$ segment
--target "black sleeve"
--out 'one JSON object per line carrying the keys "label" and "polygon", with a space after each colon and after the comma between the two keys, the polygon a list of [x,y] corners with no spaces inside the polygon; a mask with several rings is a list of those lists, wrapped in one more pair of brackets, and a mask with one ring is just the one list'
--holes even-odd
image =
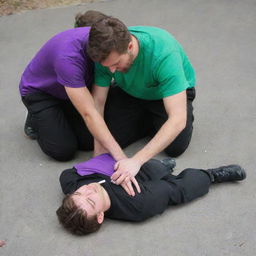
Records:
{"label": "black sleeve", "polygon": [[68,169],[63,171],[61,174],[59,179],[62,190],[64,194],[69,194],[74,192],[77,188],[77,184],[80,177],[76,172],[75,168],[71,168],[73,169]]}

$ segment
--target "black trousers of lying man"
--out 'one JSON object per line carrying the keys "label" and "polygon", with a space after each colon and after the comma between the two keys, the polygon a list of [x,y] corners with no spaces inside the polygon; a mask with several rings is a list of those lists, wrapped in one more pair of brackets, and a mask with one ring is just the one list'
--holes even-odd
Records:
{"label": "black trousers of lying man", "polygon": [[60,179],[61,186],[63,191],[66,195],[61,206],[57,211],[58,218],[61,224],[72,233],[80,235],[91,233],[97,231],[103,222],[104,217],[121,220],[137,222],[145,220],[155,215],[160,214],[171,205],[177,205],[189,202],[208,193],[210,185],[216,183],[242,180],[247,177],[244,169],[237,165],[222,166],[218,168],[205,170],[201,169],[185,169],[178,176],[171,174],[176,162],[172,159],[166,159],[161,161],[153,159],[144,164],[139,172],[135,177],[139,185],[139,189],[135,189],[135,195],[129,195],[129,191],[126,184],[116,185],[111,182],[111,175],[113,174],[115,161],[109,154],[103,154],[85,162],[75,165],[72,169],[68,169],[62,172]]}

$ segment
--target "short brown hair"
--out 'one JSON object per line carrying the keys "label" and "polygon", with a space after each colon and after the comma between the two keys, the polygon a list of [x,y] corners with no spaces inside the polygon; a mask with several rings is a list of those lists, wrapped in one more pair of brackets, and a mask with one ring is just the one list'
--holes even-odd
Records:
{"label": "short brown hair", "polygon": [[75,23],[74,27],[79,27],[92,26],[92,24],[104,18],[108,17],[108,16],[98,11],[92,10],[90,10],[84,13],[85,14],[80,13],[76,14],[75,19]]}
{"label": "short brown hair", "polygon": [[62,204],[58,209],[56,212],[57,215],[60,223],[62,224],[64,228],[68,230],[72,233],[78,235],[85,235],[93,232],[98,231],[102,224],[98,223],[97,216],[93,216],[92,218],[88,218],[87,213],[85,210],[78,208],[74,202],[73,197],[72,199],[73,194],[71,194],[66,196],[63,200]]}
{"label": "short brown hair", "polygon": [[131,40],[131,35],[124,23],[117,19],[118,18],[108,17],[103,19],[102,19],[92,25],[89,35],[89,39],[87,49],[87,51],[92,60],[98,62],[104,61],[109,55],[113,50],[120,54],[127,52],[128,45]]}

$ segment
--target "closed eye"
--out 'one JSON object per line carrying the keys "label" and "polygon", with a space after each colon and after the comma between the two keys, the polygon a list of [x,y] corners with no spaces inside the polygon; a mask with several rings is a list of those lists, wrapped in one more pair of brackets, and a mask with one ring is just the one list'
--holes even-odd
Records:
{"label": "closed eye", "polygon": [[95,208],[95,202],[89,198],[87,198],[87,202],[91,205],[94,210]]}

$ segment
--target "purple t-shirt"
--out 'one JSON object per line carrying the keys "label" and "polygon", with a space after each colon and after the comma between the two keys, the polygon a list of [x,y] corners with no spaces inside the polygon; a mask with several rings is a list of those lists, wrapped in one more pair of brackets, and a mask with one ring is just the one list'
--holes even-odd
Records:
{"label": "purple t-shirt", "polygon": [[28,65],[22,75],[19,87],[21,96],[24,96],[31,93],[38,92],[44,92],[61,99],[68,99],[64,86],[76,88],[88,86],[93,82],[93,63],[86,53],[86,47],[89,35],[90,27],[83,27],[68,30],[60,33],[51,38],[38,52]]}
{"label": "purple t-shirt", "polygon": [[75,169],[76,167],[77,173],[81,176],[90,175],[96,173],[103,174],[107,176],[111,176],[114,172],[114,166],[116,162],[111,155],[107,154],[102,154],[100,155],[95,157],[87,161],[74,165]]}

